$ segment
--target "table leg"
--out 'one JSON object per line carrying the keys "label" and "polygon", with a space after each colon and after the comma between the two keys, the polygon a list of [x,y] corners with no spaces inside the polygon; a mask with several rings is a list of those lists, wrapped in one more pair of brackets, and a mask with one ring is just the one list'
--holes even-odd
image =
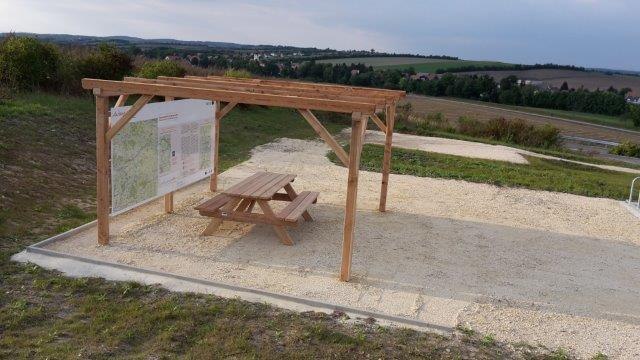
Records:
{"label": "table leg", "polygon": [[[292,201],[298,196],[297,194],[290,183],[286,185],[285,184],[284,188],[287,193],[288,194],[291,201]],[[310,214],[306,210],[302,215],[305,220],[308,221],[313,221],[313,219]]]}
{"label": "table leg", "polygon": [[[202,236],[210,236],[222,225],[223,221],[221,218],[213,218],[206,228],[202,233]],[[228,212],[233,211],[234,208],[240,203],[241,199],[233,198],[219,210],[222,212]]]}
{"label": "table leg", "polygon": [[[273,225],[274,230],[282,243],[290,246],[294,245],[293,241],[283,225]],[[257,200],[258,204],[261,208],[265,215],[277,221],[277,217],[269,205],[266,200]]]}

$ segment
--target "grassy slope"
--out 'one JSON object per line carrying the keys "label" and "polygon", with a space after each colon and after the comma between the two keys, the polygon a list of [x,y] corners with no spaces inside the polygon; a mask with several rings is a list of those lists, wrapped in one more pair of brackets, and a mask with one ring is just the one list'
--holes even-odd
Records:
{"label": "grassy slope", "polygon": [[[636,164],[585,155],[582,153],[561,147],[541,148],[529,147],[507,142],[494,140],[489,138],[474,137],[462,134],[444,131],[434,130],[428,131],[424,130],[420,135],[454,139],[468,141],[497,145],[502,145],[521,149],[545,155],[593,164],[618,166],[633,169],[640,169],[640,165]],[[397,129],[394,131],[398,132],[416,135],[415,125],[411,124],[411,128],[407,127],[403,129]],[[371,127],[374,131],[379,129]]]}
{"label": "grassy slope", "polygon": [[[443,178],[464,180],[473,182],[494,184],[499,186],[520,187],[531,189],[561,192],[596,197],[606,197],[616,199],[624,199],[628,194],[628,185],[635,175],[593,168],[587,166],[531,157],[526,157],[530,164],[514,164],[506,162],[478,159],[413,150],[394,148],[391,165],[393,173],[427,177]],[[363,148],[361,169],[380,172],[383,153],[383,146],[367,144]],[[334,163],[338,164],[337,158],[332,152],[329,157]]]}
{"label": "grassy slope", "polygon": [[[35,266],[12,263],[9,257],[27,245],[64,229],[90,220],[94,194],[93,107],[91,100],[42,95],[30,95],[0,104],[0,177],[4,225],[0,236],[0,358],[160,358],[182,356],[196,358],[218,358],[226,356],[237,358],[364,358],[365,354],[374,358],[422,357],[449,359],[466,358],[490,359],[514,357],[514,350],[494,341],[491,336],[480,336],[465,328],[451,337],[372,325],[346,325],[339,314],[332,316],[313,313],[300,314],[263,305],[205,295],[171,293],[156,287],[91,279],[72,279]],[[223,167],[228,167],[247,158],[252,147],[283,136],[309,138],[314,136],[312,130],[292,111],[280,109],[272,110],[253,107],[233,111],[223,122],[221,134],[221,158]],[[564,351],[549,352],[524,346],[516,348],[518,353],[529,359],[564,358]],[[334,132],[341,128],[339,120],[326,125]]]}
{"label": "grassy slope", "polygon": [[640,128],[634,126],[632,121],[622,117],[588,113],[540,108],[520,106],[510,105],[495,103],[489,103],[480,101],[456,98],[449,98],[448,100],[463,102],[498,108],[525,112],[535,114],[555,117],[586,122],[595,124],[640,131]]}

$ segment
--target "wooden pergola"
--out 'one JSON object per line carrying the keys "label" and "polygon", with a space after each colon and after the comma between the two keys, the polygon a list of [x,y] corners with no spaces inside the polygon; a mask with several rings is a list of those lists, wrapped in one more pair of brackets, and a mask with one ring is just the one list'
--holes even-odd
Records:
{"label": "wooden pergola", "polygon": [[[405,91],[386,90],[360,87],[265,79],[241,79],[216,76],[200,77],[162,77],[151,79],[128,77],[121,81],[82,79],[83,88],[93,90],[96,102],[97,193],[97,213],[98,243],[106,246],[109,242],[110,187],[109,183],[110,141],[153,97],[162,97],[166,102],[179,98],[199,99],[215,101],[215,111],[213,171],[210,180],[210,191],[217,191],[219,130],[221,120],[239,103],[272,106],[296,109],[336,154],[339,159],[348,169],[347,192],[340,277],[344,281],[348,281],[350,277],[354,235],[359,167],[365,129],[370,118],[386,135],[383,161],[379,211],[385,212],[390,167],[392,139],[396,107],[399,100],[405,96]],[[349,154],[344,150],[314,115],[314,110],[344,113],[350,113],[352,118]],[[109,123],[109,97],[117,97],[116,106],[122,106],[130,95],[141,95],[128,111],[114,124]],[[173,212],[173,193],[165,195],[165,212]],[[386,122],[381,120],[375,113],[384,110]]]}

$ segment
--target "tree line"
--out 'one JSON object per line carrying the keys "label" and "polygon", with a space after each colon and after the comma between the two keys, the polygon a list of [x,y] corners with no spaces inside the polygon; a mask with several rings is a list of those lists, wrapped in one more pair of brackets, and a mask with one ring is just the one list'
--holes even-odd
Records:
{"label": "tree line", "polygon": [[[629,117],[640,127],[640,106],[625,103],[625,96],[630,89],[612,89],[591,91],[586,89],[541,90],[533,86],[520,84],[514,75],[498,81],[486,75],[468,75],[447,73],[430,80],[416,80],[397,69],[378,69],[362,64],[334,64],[309,61],[298,64],[290,60],[279,62],[274,61],[260,62],[242,57],[219,57],[207,64],[208,68],[245,70],[255,75],[290,78],[349,85],[403,90],[424,95],[457,97],[513,105],[517,105]],[[134,67],[134,56],[113,45],[103,44],[94,48],[63,48],[31,38],[9,36],[0,43],[0,88],[22,91],[39,89],[67,93],[82,93],[80,81],[84,77],[119,80],[130,74],[152,78],[160,75],[179,76],[196,70],[188,64],[165,61],[144,61],[139,67]]]}

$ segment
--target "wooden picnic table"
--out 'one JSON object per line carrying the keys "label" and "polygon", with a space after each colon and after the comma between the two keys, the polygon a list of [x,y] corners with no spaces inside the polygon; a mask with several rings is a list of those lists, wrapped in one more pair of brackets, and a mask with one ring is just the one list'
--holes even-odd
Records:
{"label": "wooden picnic table", "polygon": [[[291,185],[296,176],[292,174],[280,174],[268,172],[258,172],[236,184],[209,200],[199,205],[195,209],[199,211],[200,215],[213,218],[202,234],[206,236],[211,235],[218,229],[224,220],[234,221],[258,224],[259,223],[272,225],[281,242],[287,245],[293,245],[293,242],[285,227],[297,226],[299,217],[303,217],[307,221],[313,221],[307,210],[309,206],[317,201],[318,192],[305,191],[297,194]],[[290,202],[285,208],[276,213],[269,204],[270,201],[286,201]],[[259,206],[263,213],[253,213],[256,202]],[[278,192],[284,188],[284,193]]]}

